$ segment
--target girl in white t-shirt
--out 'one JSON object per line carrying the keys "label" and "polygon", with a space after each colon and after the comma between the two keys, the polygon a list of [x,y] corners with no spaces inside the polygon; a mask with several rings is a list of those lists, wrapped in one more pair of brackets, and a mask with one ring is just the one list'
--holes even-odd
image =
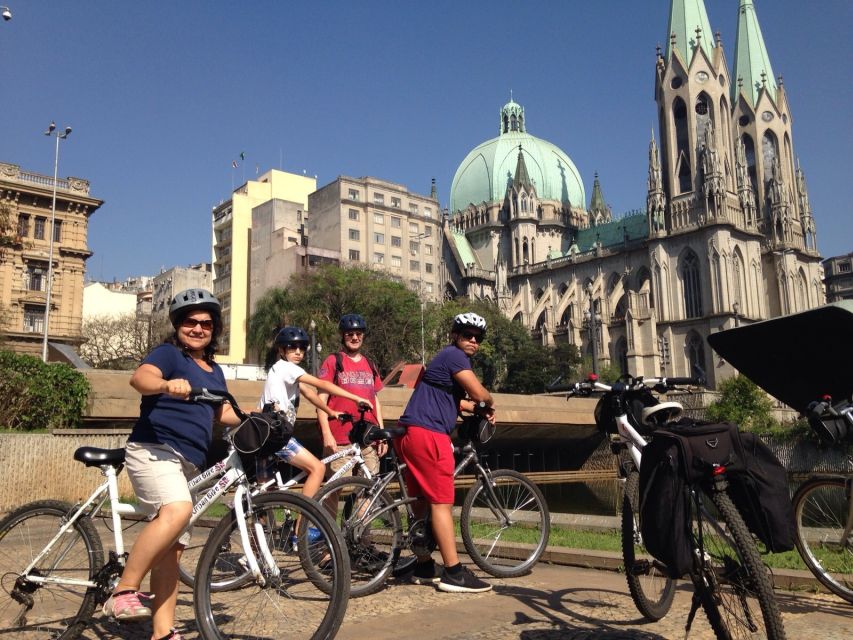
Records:
{"label": "girl in white t-shirt", "polygon": [[[322,380],[308,373],[298,365],[304,358],[309,342],[308,336],[302,328],[287,326],[280,330],[274,342],[280,359],[269,370],[263,392],[259,404],[260,409],[271,406],[276,410],[284,412],[290,424],[295,424],[296,410],[301,394],[318,408],[334,418],[339,419],[340,414],[330,409],[317,393],[317,389],[331,395],[343,397],[358,403],[371,404],[363,398],[355,395],[328,381]],[[303,494],[308,497],[312,497],[322,484],[325,472],[325,465],[303,446],[292,436],[286,446],[274,455],[309,474],[303,485]]]}

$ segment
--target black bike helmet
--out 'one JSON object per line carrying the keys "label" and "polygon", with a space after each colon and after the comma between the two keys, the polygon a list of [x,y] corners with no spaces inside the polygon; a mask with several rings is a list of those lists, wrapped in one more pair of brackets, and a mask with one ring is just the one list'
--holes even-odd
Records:
{"label": "black bike helmet", "polygon": [[366,333],[367,331],[367,324],[364,318],[359,314],[347,314],[342,316],[339,323],[339,331],[343,333],[347,331],[360,330]]}
{"label": "black bike helmet", "polygon": [[221,312],[221,305],[217,298],[210,292],[204,289],[198,288],[190,288],[182,291],[176,294],[172,299],[169,306],[169,318],[173,326],[177,328],[181,321],[189,312],[199,310],[209,311],[216,324],[219,324]]}
{"label": "black bike helmet", "polygon": [[275,339],[275,346],[285,346],[291,344],[299,344],[306,348],[307,348],[310,341],[309,337],[305,331],[300,327],[286,326],[279,331]]}

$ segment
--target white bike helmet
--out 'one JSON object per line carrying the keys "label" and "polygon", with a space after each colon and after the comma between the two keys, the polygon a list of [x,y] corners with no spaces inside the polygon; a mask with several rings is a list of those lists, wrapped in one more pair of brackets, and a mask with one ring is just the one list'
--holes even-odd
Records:
{"label": "white bike helmet", "polygon": [[679,402],[668,401],[645,407],[642,411],[642,421],[644,425],[654,428],[661,427],[671,422],[678,420],[683,414],[683,407]]}
{"label": "white bike helmet", "polygon": [[485,319],[471,311],[466,313],[459,314],[453,319],[452,332],[457,333],[466,327],[476,328],[485,333],[487,325]]}

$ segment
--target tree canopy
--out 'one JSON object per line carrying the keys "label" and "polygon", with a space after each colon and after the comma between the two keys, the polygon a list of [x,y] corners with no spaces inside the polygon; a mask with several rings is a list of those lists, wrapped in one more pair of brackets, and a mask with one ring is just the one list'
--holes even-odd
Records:
{"label": "tree canopy", "polygon": [[464,311],[473,311],[483,316],[488,324],[487,338],[473,362],[474,369],[487,388],[497,392],[526,393],[542,392],[546,383],[555,377],[560,368],[576,371],[581,360],[577,349],[571,344],[549,349],[535,342],[526,328],[505,318],[496,305],[483,301],[455,300],[443,303],[421,302],[417,294],[385,274],[365,269],[330,265],[294,277],[286,288],[272,288],[259,301],[248,323],[248,348],[269,366],[276,357],[270,347],[279,328],[288,325],[302,326],[308,332],[311,319],[315,321],[317,339],[323,346],[323,356],[339,348],[338,320],[345,313],[358,313],[365,317],[369,328],[365,341],[365,351],[374,361],[381,372],[386,374],[398,361],[421,362],[421,323],[423,319],[424,358],[426,362],[447,344],[453,316]]}

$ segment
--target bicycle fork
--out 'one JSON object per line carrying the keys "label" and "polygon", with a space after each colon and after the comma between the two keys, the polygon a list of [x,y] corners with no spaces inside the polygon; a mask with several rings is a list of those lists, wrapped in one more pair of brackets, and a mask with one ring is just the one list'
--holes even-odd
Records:
{"label": "bicycle fork", "polygon": [[[279,576],[279,570],[275,562],[267,541],[264,528],[264,522],[254,512],[251,501],[251,495],[241,483],[235,491],[234,507],[243,550],[246,557],[248,568],[261,587],[267,586],[267,579],[258,562],[256,551],[260,554],[264,564],[268,570],[271,578]],[[244,503],[248,508],[249,512],[253,514],[252,523],[254,538],[254,544],[246,525]]]}

